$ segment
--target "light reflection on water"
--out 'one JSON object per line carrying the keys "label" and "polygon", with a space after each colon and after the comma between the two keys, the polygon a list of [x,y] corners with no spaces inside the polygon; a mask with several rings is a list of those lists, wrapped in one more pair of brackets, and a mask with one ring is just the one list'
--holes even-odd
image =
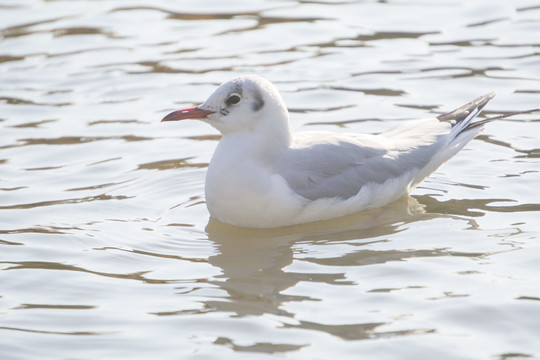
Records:
{"label": "light reflection on water", "polygon": [[259,358],[502,359],[533,358],[539,354],[540,316],[538,158],[540,151],[538,115],[525,115],[492,123],[484,133],[407,198],[378,210],[324,222],[271,230],[237,229],[209,220],[204,203],[204,174],[219,135],[202,123],[186,122],[165,126],[158,121],[170,110],[202,102],[218,84],[240,74],[256,73],[276,83],[290,108],[293,129],[376,132],[406,119],[439,114],[489,91],[499,93],[485,112],[490,115],[539,107],[538,39],[532,36],[540,30],[540,8],[533,1],[419,2],[299,2],[285,1],[193,2],[81,1],[29,1],[0,4],[0,280],[0,352],[2,359],[97,358]]}

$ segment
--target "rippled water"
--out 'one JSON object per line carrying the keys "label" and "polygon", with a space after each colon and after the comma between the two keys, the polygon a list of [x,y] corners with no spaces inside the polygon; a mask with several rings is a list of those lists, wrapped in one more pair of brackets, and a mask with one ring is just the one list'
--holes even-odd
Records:
{"label": "rippled water", "polygon": [[263,232],[234,228],[210,221],[204,203],[204,174],[218,137],[213,129],[199,122],[158,123],[168,111],[202,102],[218,84],[240,74],[255,73],[271,80],[280,88],[291,112],[293,129],[375,132],[407,119],[438,115],[492,90],[498,93],[485,114],[492,115],[540,107],[540,8],[537,1],[288,1],[71,1],[5,0],[0,5],[0,358],[5,359],[526,359],[540,358],[540,133],[538,113],[493,122],[482,135],[423,184],[412,196],[378,210],[326,222]]}

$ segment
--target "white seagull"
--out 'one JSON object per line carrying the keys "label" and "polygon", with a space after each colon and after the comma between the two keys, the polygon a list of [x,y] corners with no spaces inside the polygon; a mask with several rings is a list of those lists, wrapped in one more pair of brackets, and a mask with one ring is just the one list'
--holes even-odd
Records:
{"label": "white seagull", "polygon": [[200,106],[173,112],[164,117],[162,121],[199,119],[216,128],[222,135],[208,168],[205,187],[206,204],[212,218],[227,224],[251,228],[273,228],[333,218],[383,206],[407,194],[481,132],[485,123],[496,118],[473,122],[474,119],[495,94],[487,94],[447,114],[425,119],[408,121],[377,134],[341,133],[317,131],[290,133],[288,110],[278,91],[268,80],[255,76],[241,76],[223,84]]}

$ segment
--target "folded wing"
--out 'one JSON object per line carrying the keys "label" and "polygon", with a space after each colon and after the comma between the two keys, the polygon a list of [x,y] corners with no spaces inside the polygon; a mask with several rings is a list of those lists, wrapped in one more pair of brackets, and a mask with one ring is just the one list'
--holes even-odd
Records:
{"label": "folded wing", "polygon": [[284,156],[279,166],[279,172],[285,179],[293,191],[305,198],[311,200],[336,197],[346,199],[356,195],[365,186],[371,184],[382,184],[398,179],[407,179],[403,194],[413,188],[461,149],[482,130],[484,121],[471,122],[495,94],[488,94],[465,105],[450,113],[434,118],[406,122],[376,135],[347,133],[343,134],[335,133],[307,132],[297,134],[294,144]]}

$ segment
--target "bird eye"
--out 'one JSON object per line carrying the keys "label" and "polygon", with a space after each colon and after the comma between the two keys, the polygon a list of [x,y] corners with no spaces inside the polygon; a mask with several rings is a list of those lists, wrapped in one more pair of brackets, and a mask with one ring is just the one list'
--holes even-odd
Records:
{"label": "bird eye", "polygon": [[237,104],[240,102],[240,97],[237,95],[231,95],[226,101],[226,105],[229,106]]}

